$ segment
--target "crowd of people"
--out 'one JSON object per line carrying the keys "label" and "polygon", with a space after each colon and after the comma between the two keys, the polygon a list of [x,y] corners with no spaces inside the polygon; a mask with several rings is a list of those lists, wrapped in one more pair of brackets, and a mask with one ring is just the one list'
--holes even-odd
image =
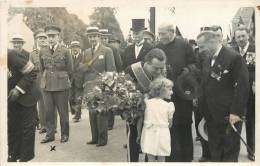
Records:
{"label": "crowd of people", "polygon": [[[60,43],[61,28],[55,25],[49,25],[33,33],[36,45],[34,50],[30,53],[23,49],[24,40],[22,36],[17,35],[12,38],[13,49],[8,49],[8,161],[12,162],[21,161],[28,161],[34,158],[34,150],[36,125],[40,134],[46,134],[41,143],[43,144],[54,141],[57,125],[57,112],[60,118],[61,134],[60,142],[65,143],[69,141],[70,132],[69,121],[69,109],[74,116],[72,122],[79,123],[81,118],[82,100],[86,94],[95,88],[95,79],[103,72],[124,72],[130,75],[139,89],[144,95],[145,108],[144,113],[131,124],[126,127],[128,138],[127,146],[128,152],[127,159],[131,162],[139,162],[139,152],[146,153],[146,161],[189,162],[193,160],[192,116],[194,111],[197,140],[201,141],[202,149],[202,156],[199,161],[237,162],[240,150],[240,136],[243,122],[245,118],[248,149],[248,158],[254,161],[255,139],[255,65],[253,57],[255,53],[254,43],[249,42],[249,31],[243,25],[234,30],[234,36],[237,44],[235,48],[222,44],[223,35],[221,26],[203,27],[195,40],[187,41],[176,35],[176,26],[166,22],[158,27],[158,42],[155,41],[155,35],[144,27],[145,19],[132,19],[132,29],[133,43],[122,50],[120,46],[121,41],[111,34],[108,29],[100,29],[94,26],[87,27],[86,36],[91,46],[83,51],[80,41],[72,41],[68,48]],[[90,128],[92,137],[86,144],[93,144],[97,147],[105,146],[108,142],[108,131],[113,129],[115,115],[111,112],[102,114],[92,108],[88,108]],[[198,129],[199,124],[203,118],[206,122],[208,141],[203,137]]]}

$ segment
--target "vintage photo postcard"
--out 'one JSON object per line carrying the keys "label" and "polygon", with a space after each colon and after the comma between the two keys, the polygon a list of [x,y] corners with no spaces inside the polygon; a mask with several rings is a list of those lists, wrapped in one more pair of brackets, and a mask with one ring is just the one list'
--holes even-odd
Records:
{"label": "vintage photo postcard", "polygon": [[99,0],[95,1],[65,0],[56,1],[42,0],[15,0],[7,1],[1,0],[0,5],[0,117],[0,165],[28,164],[33,165],[63,165],[67,164],[88,165],[118,164],[123,165],[147,164],[188,165],[212,164],[237,165],[259,165],[259,136],[257,132],[259,128],[258,99],[259,85],[257,66],[259,53],[259,36],[260,0],[225,0],[213,1],[199,0],[139,1]]}

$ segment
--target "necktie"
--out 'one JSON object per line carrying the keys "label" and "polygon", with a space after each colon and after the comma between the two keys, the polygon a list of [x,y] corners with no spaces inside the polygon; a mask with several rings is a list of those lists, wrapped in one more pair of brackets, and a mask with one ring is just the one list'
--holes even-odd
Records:
{"label": "necktie", "polygon": [[91,49],[92,58],[94,56],[95,46],[93,45]]}
{"label": "necktie", "polygon": [[55,53],[54,52],[54,46],[51,46],[51,54]]}
{"label": "necktie", "polygon": [[244,56],[245,53],[244,48],[240,48],[240,55],[243,56]]}

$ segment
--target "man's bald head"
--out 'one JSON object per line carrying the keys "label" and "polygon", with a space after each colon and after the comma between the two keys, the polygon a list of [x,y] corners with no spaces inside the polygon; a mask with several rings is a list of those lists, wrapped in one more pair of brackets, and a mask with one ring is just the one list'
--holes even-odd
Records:
{"label": "man's bald head", "polygon": [[176,26],[172,24],[166,23],[164,23],[160,25],[158,29],[158,33],[160,42],[163,44],[167,44],[173,40],[175,36],[175,28]]}

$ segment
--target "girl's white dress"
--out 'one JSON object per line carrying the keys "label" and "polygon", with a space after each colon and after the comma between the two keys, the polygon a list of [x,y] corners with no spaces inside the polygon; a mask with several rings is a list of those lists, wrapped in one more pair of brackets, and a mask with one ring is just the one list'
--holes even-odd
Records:
{"label": "girl's white dress", "polygon": [[169,119],[172,118],[173,114],[175,110],[174,104],[171,102],[167,102],[162,99],[157,98],[153,98],[145,101],[146,105],[146,108],[144,116],[144,123],[142,131],[141,140],[141,148],[143,153],[151,154],[157,156],[169,156],[171,152],[171,140],[169,128]]}

